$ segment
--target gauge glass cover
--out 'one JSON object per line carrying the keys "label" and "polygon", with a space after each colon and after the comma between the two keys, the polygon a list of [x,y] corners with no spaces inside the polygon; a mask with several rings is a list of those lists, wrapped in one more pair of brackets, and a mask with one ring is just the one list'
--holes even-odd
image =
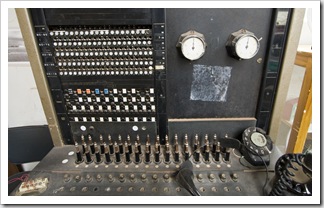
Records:
{"label": "gauge glass cover", "polygon": [[200,58],[205,52],[205,45],[203,41],[199,38],[195,37],[190,37],[184,40],[183,41],[181,45],[181,50],[183,54],[187,59],[192,60],[196,60]]}
{"label": "gauge glass cover", "polygon": [[235,45],[235,50],[237,55],[242,59],[250,59],[254,57],[257,53],[259,49],[259,42],[256,37],[248,35],[247,35],[238,39]]}

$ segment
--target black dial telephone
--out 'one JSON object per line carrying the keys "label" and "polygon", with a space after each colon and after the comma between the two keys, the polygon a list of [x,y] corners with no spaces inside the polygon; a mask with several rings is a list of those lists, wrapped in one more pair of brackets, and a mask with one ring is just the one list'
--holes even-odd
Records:
{"label": "black dial telephone", "polygon": [[244,157],[248,162],[254,166],[263,166],[265,161],[266,165],[269,165],[270,161],[270,154],[273,147],[273,144],[271,139],[270,136],[266,135],[266,133],[263,129],[256,127],[249,127],[243,132],[242,137],[242,143],[241,152]]}

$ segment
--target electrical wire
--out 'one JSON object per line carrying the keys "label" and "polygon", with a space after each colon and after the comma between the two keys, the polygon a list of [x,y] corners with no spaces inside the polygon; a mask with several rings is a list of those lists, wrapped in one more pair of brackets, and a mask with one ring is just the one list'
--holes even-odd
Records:
{"label": "electrical wire", "polygon": [[[262,161],[266,170],[266,179],[262,189],[264,195],[266,195],[265,190],[265,188],[267,184],[269,179],[268,176],[269,178],[269,173],[267,165],[263,158],[259,155],[259,153],[251,149],[247,148],[246,148],[249,152],[258,156]],[[270,158],[270,155],[269,156]]]}
{"label": "electrical wire", "polygon": [[24,174],[20,177],[14,178],[8,181],[8,184],[15,183],[13,182],[19,181],[26,182],[28,180],[29,176],[29,174]]}

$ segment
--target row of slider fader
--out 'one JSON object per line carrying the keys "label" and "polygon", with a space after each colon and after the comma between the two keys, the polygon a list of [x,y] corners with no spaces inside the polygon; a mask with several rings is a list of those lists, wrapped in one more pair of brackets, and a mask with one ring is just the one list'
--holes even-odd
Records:
{"label": "row of slider fader", "polygon": [[[93,142],[92,137],[88,135],[88,143],[82,134],[81,139],[81,151],[79,143],[75,142],[76,159],[76,163],[80,163],[84,162],[88,164],[93,162],[98,163],[104,162],[108,164],[114,162],[117,164],[122,162],[122,156],[124,156],[124,162],[127,164],[131,163],[132,161],[137,164],[142,162],[147,163],[151,163],[151,155],[153,155],[153,162],[157,164],[162,163],[161,156],[163,153],[164,157],[163,162],[167,164],[171,163],[171,155],[173,158],[173,163],[181,163],[180,155],[181,151],[185,161],[190,159],[191,155],[193,156],[192,162],[197,163],[201,162],[200,158],[202,154],[202,161],[209,164],[211,161],[210,155],[212,155],[215,162],[220,162],[220,156],[223,155],[223,161],[228,162],[230,158],[230,148],[222,148],[220,143],[217,138],[216,133],[213,138],[213,143],[211,146],[207,135],[204,136],[204,145],[201,147],[197,133],[194,138],[192,154],[190,154],[189,143],[187,133],[184,137],[182,151],[178,141],[178,137],[175,133],[174,140],[174,145],[170,144],[168,136],[165,137],[166,144],[161,146],[159,136],[156,136],[155,144],[153,145],[154,153],[151,148],[150,138],[148,134],[144,145],[141,144],[139,135],[137,135],[133,148],[130,136],[127,136],[127,140],[123,142],[120,134],[118,137],[118,141],[113,142],[111,136],[108,134],[108,146],[100,134],[100,144]],[[114,157],[114,160],[111,158]]]}

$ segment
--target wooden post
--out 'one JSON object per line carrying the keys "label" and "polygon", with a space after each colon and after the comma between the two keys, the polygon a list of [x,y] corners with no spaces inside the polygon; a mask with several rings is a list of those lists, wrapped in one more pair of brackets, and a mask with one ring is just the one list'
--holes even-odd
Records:
{"label": "wooden post", "polygon": [[311,122],[312,114],[312,54],[307,52],[297,52],[295,64],[306,68],[302,86],[300,94],[298,101],[297,107],[290,135],[287,149],[285,153],[301,153],[304,147],[306,139],[309,126]]}

